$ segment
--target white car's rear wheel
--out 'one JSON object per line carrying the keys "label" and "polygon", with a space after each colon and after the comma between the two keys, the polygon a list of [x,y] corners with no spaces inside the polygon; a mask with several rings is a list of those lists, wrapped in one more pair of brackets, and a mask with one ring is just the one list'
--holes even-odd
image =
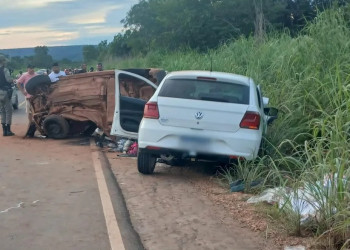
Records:
{"label": "white car's rear wheel", "polygon": [[156,157],[155,157],[150,154],[145,152],[139,151],[138,154],[137,163],[138,167],[138,171],[143,174],[147,175],[149,174],[153,174],[155,168],[156,162]]}

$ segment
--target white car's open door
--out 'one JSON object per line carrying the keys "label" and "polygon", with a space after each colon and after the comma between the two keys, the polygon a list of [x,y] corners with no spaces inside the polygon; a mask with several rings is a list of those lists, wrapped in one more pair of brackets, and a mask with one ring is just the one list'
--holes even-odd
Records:
{"label": "white car's open door", "polygon": [[138,139],[138,128],[143,116],[144,107],[147,102],[154,93],[157,87],[157,86],[149,80],[139,75],[121,70],[115,70],[115,106],[114,117],[112,127],[111,135],[134,139]]}

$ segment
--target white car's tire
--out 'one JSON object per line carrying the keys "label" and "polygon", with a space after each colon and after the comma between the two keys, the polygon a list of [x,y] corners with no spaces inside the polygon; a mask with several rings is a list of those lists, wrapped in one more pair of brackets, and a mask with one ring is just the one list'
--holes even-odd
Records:
{"label": "white car's tire", "polygon": [[153,174],[155,168],[156,162],[156,157],[152,156],[150,153],[139,151],[138,154],[137,163],[139,172],[146,175]]}

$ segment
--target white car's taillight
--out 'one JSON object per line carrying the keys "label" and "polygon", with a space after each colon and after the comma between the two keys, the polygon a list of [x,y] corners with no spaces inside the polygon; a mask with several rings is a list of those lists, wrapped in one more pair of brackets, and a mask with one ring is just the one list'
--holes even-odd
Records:
{"label": "white car's taillight", "polygon": [[156,102],[148,102],[150,103],[146,103],[144,110],[144,118],[155,119],[159,119],[159,113],[158,106]]}
{"label": "white car's taillight", "polygon": [[247,111],[244,116],[241,122],[240,123],[240,127],[242,128],[258,130],[260,126],[260,114],[257,112]]}

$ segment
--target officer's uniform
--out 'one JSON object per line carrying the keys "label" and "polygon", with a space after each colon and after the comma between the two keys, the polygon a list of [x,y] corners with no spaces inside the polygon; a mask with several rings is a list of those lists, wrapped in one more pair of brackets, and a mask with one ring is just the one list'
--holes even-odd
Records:
{"label": "officer's uniform", "polygon": [[5,75],[5,71],[9,71],[3,66],[0,66],[0,103],[1,121],[3,129],[3,136],[10,136],[15,135],[11,132],[12,114],[12,109],[11,96],[10,96],[12,92],[11,83],[8,82]]}

